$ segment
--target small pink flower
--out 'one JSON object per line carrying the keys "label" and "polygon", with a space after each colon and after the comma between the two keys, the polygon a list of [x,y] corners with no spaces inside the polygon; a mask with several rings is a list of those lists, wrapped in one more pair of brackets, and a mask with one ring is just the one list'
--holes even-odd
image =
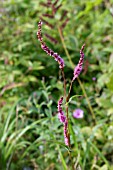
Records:
{"label": "small pink flower", "polygon": [[78,108],[79,109],[76,109],[73,113],[73,117],[77,119],[83,118],[84,114],[84,111]]}
{"label": "small pink flower", "polygon": [[92,80],[95,81],[96,81],[96,77],[92,77]]}

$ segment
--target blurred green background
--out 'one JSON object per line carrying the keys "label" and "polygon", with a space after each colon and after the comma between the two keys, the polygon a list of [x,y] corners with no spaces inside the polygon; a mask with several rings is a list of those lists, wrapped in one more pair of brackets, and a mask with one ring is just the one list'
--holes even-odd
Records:
{"label": "blurred green background", "polygon": [[[52,19],[42,15],[45,14],[51,14],[51,8],[46,6],[47,0],[1,0],[0,3],[0,170],[51,170],[72,169],[72,162],[74,165],[74,169],[85,170],[104,170],[113,169],[113,0],[60,0],[56,3],[56,7],[60,6]],[[36,35],[38,29],[37,24],[41,17],[52,25],[52,30],[45,22],[42,27],[42,31],[44,40],[50,48],[59,53],[65,62],[65,67],[64,71],[66,76],[67,86],[67,91],[69,88],[69,84],[73,76],[73,69],[65,52],[58,29],[61,28],[66,48],[75,66],[79,60],[79,51],[84,42],[86,43],[84,68],[82,72],[79,76],[80,80],[73,83],[73,87],[71,92],[71,96],[77,95],[69,102],[70,129],[72,149],[71,156],[71,163],[68,154],[68,149],[64,146],[63,128],[57,117],[57,101],[63,93],[63,86],[61,73],[58,64],[42,50]],[[75,120],[72,116],[73,110],[80,107],[84,112],[84,118]],[[50,35],[58,41],[55,44],[46,37]],[[68,24],[64,27],[65,19],[68,18]],[[95,124],[92,116],[92,112],[95,118]],[[53,0],[52,3],[57,2]]]}

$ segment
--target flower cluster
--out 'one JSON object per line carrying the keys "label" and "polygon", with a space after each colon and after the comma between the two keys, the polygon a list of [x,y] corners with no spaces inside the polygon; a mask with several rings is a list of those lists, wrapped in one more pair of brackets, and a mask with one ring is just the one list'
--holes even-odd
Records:
{"label": "flower cluster", "polygon": [[82,67],[84,59],[84,55],[83,51],[85,46],[85,44],[84,44],[81,49],[80,52],[80,59],[78,64],[75,68],[74,70],[74,74],[73,81],[78,77],[82,70]]}
{"label": "flower cluster", "polygon": [[69,145],[68,132],[68,122],[66,116],[65,116],[63,111],[62,110],[62,106],[61,106],[63,101],[63,97],[62,96],[58,102],[58,107],[57,105],[58,109],[58,117],[61,123],[63,123],[64,127],[64,137],[65,143],[68,147]]}
{"label": "flower cluster", "polygon": [[62,69],[64,68],[64,60],[59,56],[61,55],[59,55],[52,50],[50,49],[49,48],[45,43],[43,40],[41,33],[41,27],[42,23],[40,20],[38,24],[38,30],[37,35],[39,42],[40,40],[41,46],[41,47],[48,55],[53,57],[59,64],[59,68]]}

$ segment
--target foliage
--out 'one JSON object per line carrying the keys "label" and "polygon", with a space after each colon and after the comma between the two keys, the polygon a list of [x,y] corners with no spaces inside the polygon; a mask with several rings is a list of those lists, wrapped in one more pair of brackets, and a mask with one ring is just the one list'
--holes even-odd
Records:
{"label": "foliage", "polygon": [[[57,102],[63,91],[62,77],[57,64],[53,59],[45,54],[42,50],[36,36],[37,28],[37,23],[43,14],[52,11],[39,3],[46,2],[41,0],[37,1],[20,0],[0,1],[0,20],[1,18],[0,27],[1,32],[0,39],[0,106],[0,169],[15,170],[27,168],[45,170],[54,169],[71,169],[71,164],[75,163],[75,169],[94,169],[107,170],[113,168],[113,107],[112,109],[113,101],[113,46],[113,9],[112,5],[113,1],[91,0],[92,1],[85,0],[69,1],[71,0],[57,1],[63,5],[57,12],[53,20],[48,19],[51,23],[55,25],[54,29],[50,29],[45,23],[43,26],[43,32],[51,35],[59,41],[55,45],[44,36],[44,38],[50,48],[59,53],[65,61],[65,71],[68,85],[73,76],[73,69],[63,48],[57,26],[61,24],[59,20],[64,10],[68,11],[67,15],[69,22],[63,30],[65,44],[73,62],[76,66],[79,58],[79,51],[83,43],[86,42],[84,70],[80,76],[80,78],[87,95],[96,118],[96,124],[94,124],[87,100],[78,81],[74,82],[73,88],[71,94],[73,96],[69,102],[70,129],[72,146],[71,157],[71,163],[68,155],[68,148],[64,145],[64,141],[62,131],[62,126],[57,117]],[[80,120],[74,119],[72,116],[73,110],[78,107],[84,110],[84,118]],[[95,81],[92,80],[93,77],[97,77]]]}

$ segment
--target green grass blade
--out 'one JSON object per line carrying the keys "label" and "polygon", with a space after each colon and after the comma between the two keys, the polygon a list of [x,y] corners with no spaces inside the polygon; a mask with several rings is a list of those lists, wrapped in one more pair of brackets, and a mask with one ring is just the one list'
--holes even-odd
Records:
{"label": "green grass blade", "polygon": [[62,165],[64,170],[68,170],[66,163],[63,156],[61,151],[59,145],[57,145],[59,153],[61,159]]}

